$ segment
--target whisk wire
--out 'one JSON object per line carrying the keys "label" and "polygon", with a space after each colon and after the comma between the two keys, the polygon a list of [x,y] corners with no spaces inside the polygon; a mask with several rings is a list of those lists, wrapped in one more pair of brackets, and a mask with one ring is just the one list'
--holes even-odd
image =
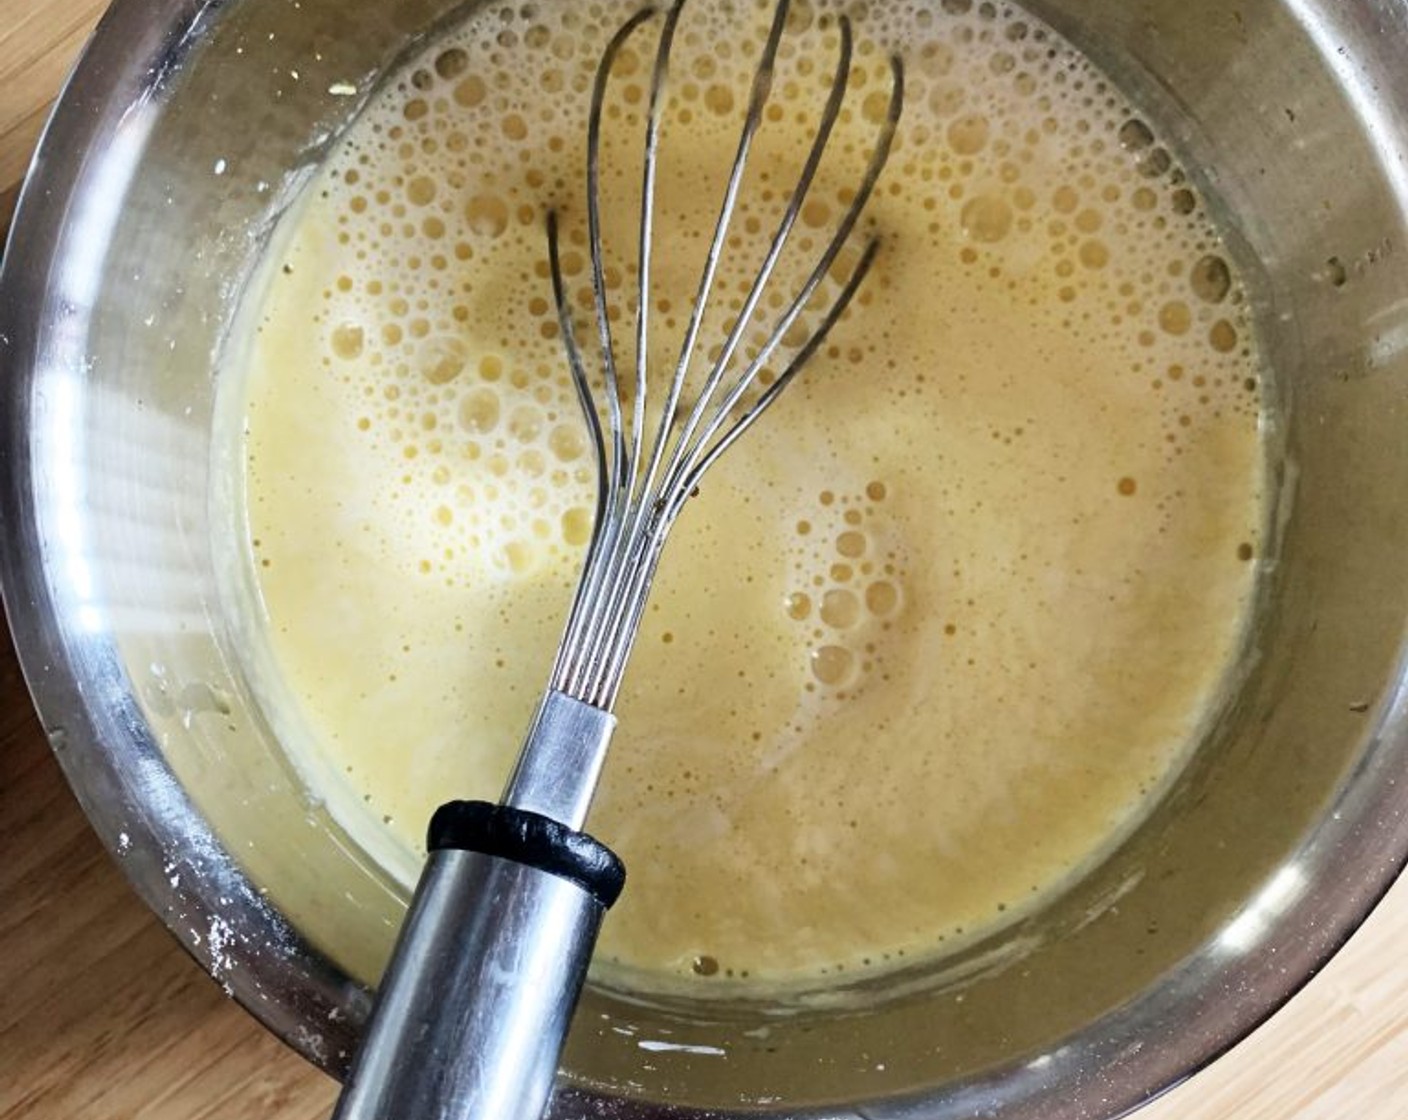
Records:
{"label": "whisk wire", "polygon": [[843,289],[815,332],[809,337],[773,384],[767,387],[755,405],[744,413],[732,427],[718,439],[696,463],[684,482],[675,492],[674,510],[676,514],[710,468],[752,425],[785,389],[826,340],[833,328],[844,314],[872,266],[880,248],[879,240],[870,240],[859,261],[848,277]]}
{"label": "whisk wire", "polygon": [[[693,451],[692,442],[749,326],[799,215],[843,105],[849,82],[852,37],[849,19],[843,16],[839,19],[840,47],[837,67],[818,130],[804,167],[758,273],[727,337],[681,434],[667,476],[666,489],[677,479]],[[764,102],[750,105],[750,120],[755,129],[764,107]],[[730,198],[726,218],[731,219],[735,200]],[[785,5],[779,5],[779,13],[785,17]],[[741,180],[743,168],[741,163],[736,166]],[[770,66],[771,59],[765,59],[765,64]]]}
{"label": "whisk wire", "polygon": [[[575,328],[561,263],[558,215],[554,209],[547,214],[547,230],[549,267],[559,327],[562,335],[575,391],[588,428],[598,481],[608,479],[608,453],[600,415],[596,404]],[[578,582],[563,641],[558,648],[551,679],[558,680],[562,674],[570,652],[578,645],[586,600],[595,593],[594,581],[585,577]],[[592,531],[584,564],[584,575],[600,570],[599,557],[609,530],[608,508],[611,496],[607,486],[598,485]]]}
{"label": "whisk wire", "polygon": [[[673,431],[680,399],[695,352],[737,202],[753,140],[760,125],[771,87],[772,74],[790,7],[790,0],[781,0],[776,9],[760,62],[751,84],[748,106],[720,209],[676,365],[647,475],[646,491],[653,486]],[[687,424],[676,445],[688,439],[689,428]],[[751,307],[740,314],[740,321],[751,314]],[[711,391],[706,384],[703,395]]]}
{"label": "whisk wire", "polygon": [[[659,136],[670,58],[676,29],[684,6],[681,0],[669,8],[660,37],[652,76],[642,176],[641,209],[638,249],[638,296],[636,316],[636,381],[632,441],[632,467],[638,467],[642,458],[648,395],[648,355],[651,264],[652,260]],[[642,479],[637,477],[638,489],[633,489],[632,497],[649,490],[649,474]]]}
{"label": "whisk wire", "polygon": [[667,492],[668,496],[656,510],[647,534],[634,542],[632,560],[625,570],[629,585],[622,597],[628,611],[613,630],[616,638],[605,658],[605,670],[600,684],[602,705],[609,709],[614,703],[639,623],[648,599],[648,593],[670,529],[705,473],[762,414],[790,383],[825,341],[832,329],[842,317],[869,271],[880,248],[880,243],[872,239],[835,301],[817,328],[798,351],[784,371],[759,399],[699,460],[681,485]]}
{"label": "whisk wire", "polygon": [[[721,443],[714,441],[829,271],[868,200],[874,181],[868,172],[839,229],[801,291],[762,348],[720,400],[719,392],[733,357],[755,313],[809,193],[845,99],[851,63],[852,39],[849,19],[839,19],[841,45],[831,89],[812,147],[764,260],[678,439],[655,505],[638,507],[632,531],[620,541],[629,551],[623,568],[624,584],[612,595],[610,629],[614,639],[606,655],[600,682],[607,704],[613,701],[669,528],[708,469],[781,392],[769,391],[732,426]],[[803,350],[809,359],[841,316],[874,258],[870,251]],[[884,129],[871,161],[876,179],[888,156],[892,130]],[[749,109],[760,120],[766,95]],[[757,127],[757,119],[744,124],[745,135]],[[721,215],[725,227],[732,217],[731,206]],[[794,376],[805,358],[788,366]],[[779,6],[778,29],[785,18],[785,7]],[[641,525],[648,508],[651,516],[649,525]],[[743,169],[740,162],[734,166],[740,180]],[[771,61],[767,52],[759,72]],[[770,73],[759,85],[770,84]]]}
{"label": "whisk wire", "polygon": [[781,394],[841,319],[875,260],[879,242],[870,240],[836,298],[780,374],[745,408],[742,403],[829,275],[854,230],[889,157],[903,102],[903,68],[898,58],[891,58],[892,94],[864,176],[820,258],[759,349],[724,390],[731,368],[798,220],[841,115],[848,89],[854,43],[849,19],[839,16],[840,47],[836,68],[812,145],[763,261],[688,413],[680,406],[735,213],[749,156],[771,93],[775,64],[788,16],[790,0],[780,0],[752,82],[749,103],[677,363],[667,386],[648,460],[644,460],[648,397],[648,341],[659,143],[672,47],[684,3],[678,0],[667,11],[655,55],[646,128],[638,244],[635,374],[629,433],[609,312],[600,205],[602,120],[611,71],[628,39],[659,11],[648,7],[631,18],[610,41],[596,73],[588,124],[588,221],[593,299],[601,355],[602,401],[594,392],[577,338],[559,254],[556,214],[549,217],[549,258],[558,315],[578,396],[596,451],[599,485],[597,513],[584,570],[552,675],[552,687],[608,711],[614,704],[668,532],[706,472]]}
{"label": "whisk wire", "polygon": [[[581,687],[573,677],[585,667],[579,651],[592,648],[596,641],[593,629],[599,615],[593,608],[612,567],[600,558],[612,554],[624,526],[628,495],[626,434],[612,328],[609,314],[601,215],[601,131],[609,79],[619,54],[633,34],[658,13],[654,7],[644,7],[629,18],[612,37],[600,59],[594,79],[588,118],[587,171],[587,214],[592,293],[602,365],[606,417],[605,432],[599,419],[590,423],[593,431],[609,436],[609,450],[599,444],[599,467],[604,456],[605,468],[598,476],[598,508],[588,555],[554,667],[553,677],[556,687],[575,695]],[[598,408],[586,377],[579,347],[575,353],[588,391],[578,397],[584,411],[597,418]],[[564,297],[565,285],[556,273],[553,282],[559,301],[559,320],[572,318]]]}
{"label": "whisk wire", "polygon": [[[655,484],[667,453],[673,448],[670,468],[687,451],[688,441],[708,399],[715,393],[727,362],[721,361],[702,389],[684,431],[678,431],[679,404],[688,376],[741,188],[753,142],[769,98],[776,59],[787,21],[791,0],[779,0],[751,85],[747,110],[676,367],[669,382],[649,461],[639,487],[632,490],[627,503],[627,524],[615,538],[612,571],[636,575],[642,570],[641,554],[658,535],[647,526],[662,498]],[[647,321],[649,310],[649,262],[653,248],[654,190],[660,108],[676,24],[685,2],[677,0],[662,33],[652,85],[650,114],[647,125],[639,265],[641,282],[637,310],[637,354],[638,385],[634,411],[637,441],[645,422]],[[634,577],[609,583],[608,598],[590,634],[595,638],[604,630],[613,637],[583,658],[589,673],[605,660],[604,674],[608,679],[614,672],[616,637],[633,594],[639,593]],[[766,263],[764,274],[755,282],[753,299],[739,316],[730,338],[730,352],[742,335],[767,278],[780,255],[785,236],[780,234]],[[843,27],[844,52],[849,69],[849,25]],[[834,123],[834,114],[825,126],[822,143]],[[644,565],[653,572],[653,561]]]}
{"label": "whisk wire", "polygon": [[[668,9],[658,42],[652,72],[641,178],[641,197],[637,260],[638,279],[635,342],[635,387],[629,443],[629,459],[622,475],[627,484],[618,496],[623,522],[612,542],[618,558],[611,570],[620,571],[622,543],[633,540],[639,531],[641,517],[653,484],[656,452],[652,450],[650,467],[642,474],[640,468],[645,451],[644,439],[649,400],[648,356],[654,221],[660,129],[675,33],[685,4],[679,0]],[[589,631],[589,640],[599,638],[615,614],[609,607],[597,615]],[[658,429],[655,447],[666,437],[670,424],[662,423]],[[595,667],[595,659],[585,659],[587,671]],[[678,394],[678,385],[672,382],[670,393]],[[672,403],[666,401],[665,416],[669,416]],[[616,589],[610,582],[604,585],[609,593]],[[596,650],[600,647],[592,640],[591,649]]]}
{"label": "whisk wire", "polygon": [[594,81],[588,124],[587,214],[594,306],[602,357],[606,396],[613,447],[613,468],[609,488],[614,495],[625,490],[623,474],[626,464],[624,420],[621,409],[621,396],[612,327],[609,314],[601,215],[601,133],[605,99],[610,75],[618,55],[634,32],[657,13],[654,8],[644,8],[629,19],[612,38],[602,56]]}
{"label": "whisk wire", "polygon": [[[903,98],[903,70],[897,58],[892,63],[892,92],[885,120],[860,187],[818,262],[764,344],[716,408],[710,423],[694,444],[694,456],[680,464],[680,472],[666,479],[664,491],[681,490],[687,495],[693,490],[707,467],[699,469],[701,457],[710,464],[718,458],[706,450],[732,415],[739,402],[756,381],[769,360],[808,306],[817,289],[826,278],[849,239],[888,160]],[[778,234],[779,243],[785,242],[805,198],[823,152],[814,148],[815,162],[806,168]],[[775,392],[759,400],[751,411],[735,423],[735,430],[745,419],[750,423],[776,396]],[[837,320],[845,308],[839,299],[832,309]],[[686,485],[686,477],[694,480]]]}

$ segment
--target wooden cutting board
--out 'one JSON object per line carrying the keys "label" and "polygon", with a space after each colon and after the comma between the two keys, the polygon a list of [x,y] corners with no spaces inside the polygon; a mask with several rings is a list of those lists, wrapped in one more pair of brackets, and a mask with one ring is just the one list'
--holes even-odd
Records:
{"label": "wooden cutting board", "polygon": [[[219,992],[129,890],[85,823],[41,734],[8,643],[0,639],[0,1120],[322,1120],[335,1098],[335,1085],[283,1047]],[[1270,1023],[1225,1059],[1140,1113],[1140,1120],[1401,1120],[1408,1111],[1408,901],[1407,881],[1400,884],[1341,955]],[[0,0],[0,226],[7,225],[14,197],[49,104],[106,0]]]}

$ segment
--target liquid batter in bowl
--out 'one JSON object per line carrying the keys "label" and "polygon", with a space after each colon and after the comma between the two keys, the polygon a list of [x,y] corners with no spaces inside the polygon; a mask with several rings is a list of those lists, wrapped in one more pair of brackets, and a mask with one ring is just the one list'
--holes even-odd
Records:
{"label": "liquid batter in bowl", "polygon": [[[673,536],[618,711],[622,721],[590,828],[626,859],[631,883],[605,928],[599,957],[619,981],[643,990],[796,990],[938,956],[1032,910],[1127,834],[1197,744],[1235,667],[1250,608],[1265,505],[1261,373],[1242,283],[1200,198],[1154,129],[1085,57],[1015,6],[947,1],[868,6],[835,168],[825,167],[803,218],[822,243],[888,97],[887,50],[906,55],[909,85],[896,151],[871,210],[883,251],[859,301],[759,434],[723,460]],[[631,4],[487,7],[414,59],[354,124],[286,223],[245,309],[246,336],[225,397],[246,475],[235,535],[244,554],[251,672],[296,766],[368,854],[411,884],[429,812],[447,798],[497,798],[548,671],[590,527],[595,482],[546,280],[544,212],[559,207],[569,235],[568,274],[587,287],[581,206],[587,86],[603,45]],[[670,359],[669,326],[682,330],[770,5],[696,2],[684,17],[661,165],[654,360]],[[760,131],[736,271],[749,276],[776,220],[768,167],[794,167],[809,137],[836,52],[829,6],[798,7],[779,64],[781,106]],[[639,127],[650,60],[625,53],[605,137],[609,241],[622,254],[607,276],[629,310]]]}

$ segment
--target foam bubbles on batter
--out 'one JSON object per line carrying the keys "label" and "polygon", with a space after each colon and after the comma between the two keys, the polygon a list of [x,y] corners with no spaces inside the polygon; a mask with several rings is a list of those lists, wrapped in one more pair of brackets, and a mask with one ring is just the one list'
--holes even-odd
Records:
{"label": "foam bubbles on batter", "polygon": [[875,673],[885,674],[883,637],[902,610],[904,576],[900,552],[885,537],[883,518],[877,516],[886,495],[885,484],[876,480],[856,495],[839,495],[827,489],[817,494],[814,514],[797,522],[793,549],[793,587],[785,601],[786,616],[797,624],[797,635],[809,645],[808,660],[812,679],[803,684],[808,693],[821,692],[838,701],[845,701]]}
{"label": "foam bubbles on batter", "polygon": [[[802,381],[710,480],[673,541],[623,699],[623,727],[593,824],[632,864],[632,889],[607,928],[603,951],[640,980],[806,982],[960,944],[1028,911],[1128,827],[1184,755],[1235,651],[1259,546],[1261,385],[1246,293],[1196,187],[1158,131],[1087,59],[1016,5],[965,1],[878,0],[850,10],[859,30],[846,109],[766,308],[776,315],[844,211],[889,103],[889,50],[907,59],[906,113],[865,230],[883,241],[875,272]],[[601,48],[635,5],[538,2],[482,8],[393,79],[335,150],[302,212],[263,302],[266,349],[250,370],[250,512],[275,658],[305,704],[350,786],[413,850],[426,814],[444,795],[493,797],[546,672],[595,507],[595,460],[566,368],[545,257],[544,213],[563,215],[563,267],[586,340],[593,337],[582,175],[588,92]],[[681,24],[663,138],[651,363],[668,362],[681,335],[771,4],[692,0]],[[796,1],[720,284],[720,307],[738,310],[811,135],[838,48],[834,3]],[[605,278],[618,335],[635,316],[639,138],[654,41],[647,35],[620,53],[604,126]],[[858,259],[849,247],[787,343],[797,346]],[[728,320],[707,317],[700,351],[717,356]],[[356,625],[364,655],[339,655]]]}
{"label": "foam bubbles on batter", "polygon": [[[580,421],[564,376],[555,314],[544,281],[542,211],[577,180],[587,90],[596,56],[584,46],[605,39],[622,13],[618,5],[583,10],[547,5],[477,19],[426,58],[380,100],[326,179],[342,242],[375,268],[371,282],[341,276],[326,290],[322,323],[330,369],[357,362],[368,401],[358,428],[373,445],[394,444],[416,468],[405,485],[418,488],[437,465],[481,461],[502,485],[453,486],[432,515],[456,558],[482,554],[498,571],[521,572],[579,544],[590,473],[570,432]],[[902,44],[910,65],[907,115],[883,202],[907,213],[895,226],[913,237],[919,211],[936,250],[954,252],[978,282],[997,282],[1089,345],[1120,348],[1130,372],[1164,395],[1164,433],[1173,455],[1199,414],[1229,409],[1253,416],[1260,402],[1246,387],[1249,353],[1243,296],[1185,177],[1166,147],[1090,64],[1020,10],[1004,5],[870,5],[852,80],[859,93],[842,120],[857,150],[867,137],[855,119],[874,124],[889,105],[883,45]],[[673,136],[724,154],[737,124],[761,25],[728,60],[702,51],[701,45],[737,32],[723,6],[698,5],[685,26],[686,74],[672,96]],[[823,4],[797,6],[784,47],[782,105],[826,81],[836,38]],[[512,358],[488,346],[471,352],[463,330],[485,300],[527,308],[533,323],[527,337],[494,339]],[[649,79],[646,59],[629,47],[618,60],[617,122],[627,135],[638,128]],[[562,264],[582,306],[590,305],[585,240],[578,225]],[[826,228],[847,200],[840,188],[808,202],[803,227]],[[634,313],[633,266],[606,271],[622,318]],[[758,230],[769,210],[745,191],[739,227]],[[856,365],[874,361],[884,342],[883,327],[853,350]],[[1181,384],[1169,371],[1195,360],[1203,371],[1197,384]],[[535,262],[505,275],[496,261]],[[431,561],[431,569],[454,579],[454,566]],[[535,514],[517,510],[524,491]],[[505,406],[505,393],[532,401]]]}

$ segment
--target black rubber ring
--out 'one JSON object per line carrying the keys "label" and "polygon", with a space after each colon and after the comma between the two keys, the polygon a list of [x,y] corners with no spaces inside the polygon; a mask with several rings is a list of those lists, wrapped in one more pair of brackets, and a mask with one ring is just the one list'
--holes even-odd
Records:
{"label": "black rubber ring", "polygon": [[595,898],[607,910],[621,895],[626,875],[624,864],[609,848],[589,836],[542,815],[497,804],[475,801],[454,801],[440,807],[433,816],[428,831],[427,850],[463,850],[506,859],[550,873],[575,883]]}

